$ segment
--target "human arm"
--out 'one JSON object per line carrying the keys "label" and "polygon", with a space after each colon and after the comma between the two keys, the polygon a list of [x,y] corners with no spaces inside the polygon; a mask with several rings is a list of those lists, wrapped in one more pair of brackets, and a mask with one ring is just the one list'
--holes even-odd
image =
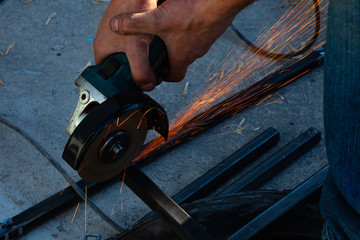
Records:
{"label": "human arm", "polygon": [[129,59],[131,69],[134,80],[142,89],[148,91],[153,89],[157,83],[148,61],[148,50],[151,40],[154,35],[158,36],[165,42],[167,49],[169,61],[169,69],[158,77],[160,81],[181,81],[185,76],[188,66],[198,58],[203,56],[209,49],[214,42],[226,29],[230,25],[237,13],[251,3],[254,0],[168,0],[156,8],[156,1],[152,0],[112,0],[99,26],[94,44],[95,58],[97,63],[101,62],[106,56],[112,53],[121,51],[126,53]]}

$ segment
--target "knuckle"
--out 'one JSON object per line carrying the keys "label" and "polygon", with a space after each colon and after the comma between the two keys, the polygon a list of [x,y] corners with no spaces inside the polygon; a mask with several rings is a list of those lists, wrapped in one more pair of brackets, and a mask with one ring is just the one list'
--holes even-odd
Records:
{"label": "knuckle", "polygon": [[158,7],[156,11],[152,11],[152,19],[151,24],[152,24],[151,28],[152,28],[154,32],[163,32],[168,30],[168,27],[169,25],[167,21],[165,21],[164,16],[165,13],[161,7],[162,6]]}
{"label": "knuckle", "polygon": [[[122,25],[120,26],[119,27],[119,32],[120,30],[122,34],[131,34],[135,24],[134,25],[134,20],[130,17],[125,17],[120,21],[119,21],[119,25],[120,25]],[[122,23],[121,24],[120,23],[120,22]]]}

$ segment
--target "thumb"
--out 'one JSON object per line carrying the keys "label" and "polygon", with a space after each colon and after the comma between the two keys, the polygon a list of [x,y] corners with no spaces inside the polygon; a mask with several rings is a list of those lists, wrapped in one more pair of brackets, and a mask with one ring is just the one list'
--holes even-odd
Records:
{"label": "thumb", "polygon": [[110,24],[111,30],[116,33],[124,35],[133,34],[156,34],[156,32],[162,31],[163,25],[161,19],[161,13],[158,8],[142,13],[123,14],[118,15],[111,19]]}

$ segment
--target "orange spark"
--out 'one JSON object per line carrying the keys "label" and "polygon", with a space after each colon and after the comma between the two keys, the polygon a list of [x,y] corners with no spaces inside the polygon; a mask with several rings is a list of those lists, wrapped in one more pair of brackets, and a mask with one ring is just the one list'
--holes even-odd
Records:
{"label": "orange spark", "polygon": [[138,130],[142,122],[143,117],[150,111],[154,109],[155,108],[151,108],[147,110],[142,116],[137,127]]}
{"label": "orange spark", "polygon": [[124,173],[123,174],[121,186],[120,191],[120,195],[122,192],[122,190],[123,186],[126,173],[126,171],[127,167],[124,168]]}
{"label": "orange spark", "polygon": [[87,217],[86,213],[87,211],[87,184],[85,187],[85,235],[87,231],[86,232]]}
{"label": "orange spark", "polygon": [[59,195],[61,196],[65,190],[70,184],[70,183],[77,174],[89,163],[90,159],[88,160],[87,160],[83,166],[78,170],[76,174],[75,174],[70,178],[65,186],[62,190]]}
{"label": "orange spark", "polygon": [[111,216],[113,216],[115,207],[115,204],[114,204],[112,209]]}
{"label": "orange spark", "polygon": [[[112,126],[112,124],[110,124],[104,137],[105,140],[108,135]],[[118,117],[117,122],[119,119]]]}
{"label": "orange spark", "polygon": [[[260,55],[254,54],[249,48],[244,54],[240,55],[231,49],[219,67],[220,70],[208,74],[209,78],[215,78],[210,81],[203,81],[203,88],[190,104],[182,109],[172,122],[170,127],[168,140],[190,129],[194,129],[194,134],[198,131],[193,128],[199,128],[199,124],[203,119],[212,117],[202,114],[192,122],[188,122],[189,120],[228,96],[238,90],[240,86],[246,87],[251,85],[257,76],[264,76],[279,69],[290,65],[293,61],[275,61]],[[271,52],[282,53],[288,52],[288,46],[290,42],[292,46],[301,46],[301,43],[310,41],[314,32],[314,28],[316,20],[312,1],[308,1],[302,0],[295,6],[287,10],[281,18],[268,30],[262,33],[253,43],[262,48],[269,47]],[[320,34],[317,41],[311,49],[296,60],[306,57],[308,53],[320,46],[324,45],[325,39],[326,21],[327,1],[319,0],[320,11],[325,14],[322,14],[321,22],[322,26],[319,31]],[[166,145],[161,137],[157,137],[152,141],[148,143],[144,149],[135,160],[136,162],[162,144]],[[235,108],[230,104],[217,109],[217,113],[224,114]],[[249,92],[245,93],[243,99],[250,97],[258,89],[251,89]],[[245,103],[236,107],[236,110],[241,110],[249,105]],[[306,72],[290,80],[286,84],[292,81],[306,73]],[[226,74],[221,74],[222,69],[226,69]],[[210,71],[210,67],[206,71]],[[223,75],[220,79],[219,75]],[[257,101],[261,101],[260,97]]]}
{"label": "orange spark", "polygon": [[127,121],[135,114],[139,111],[141,110],[138,109],[131,114],[123,121],[119,124],[115,125],[118,127],[119,127]]}
{"label": "orange spark", "polygon": [[72,223],[74,219],[78,210],[80,203],[79,201],[78,203],[73,216],[71,221]]}

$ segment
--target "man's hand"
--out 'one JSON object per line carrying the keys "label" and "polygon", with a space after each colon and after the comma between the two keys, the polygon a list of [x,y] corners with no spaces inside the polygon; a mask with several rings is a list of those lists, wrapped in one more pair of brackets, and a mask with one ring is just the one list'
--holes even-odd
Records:
{"label": "man's hand", "polygon": [[108,56],[114,53],[121,52],[125,52],[129,61],[133,78],[139,87],[146,91],[152,90],[155,86],[155,76],[150,66],[148,58],[149,46],[153,37],[151,34],[138,34],[126,36],[122,36],[112,31],[110,25],[111,20],[115,15],[141,12],[145,12],[156,8],[157,6],[156,0],[112,0],[109,5],[98,27],[97,33],[94,42],[94,51],[95,61],[97,64],[103,61]]}
{"label": "man's hand", "polygon": [[158,7],[156,7],[156,2],[149,0],[113,0],[110,4],[99,26],[98,32],[94,42],[95,56],[97,62],[99,62],[112,53],[121,51],[126,53],[129,59],[131,69],[134,80],[144,91],[151,90],[155,87],[155,77],[148,63],[148,48],[153,36],[157,35],[166,43],[169,59],[169,69],[157,78],[162,81],[169,81],[173,82],[181,81],[185,76],[188,66],[198,58],[203,56],[209,49],[213,43],[226,29],[231,23],[238,12],[254,0],[168,0]]}

